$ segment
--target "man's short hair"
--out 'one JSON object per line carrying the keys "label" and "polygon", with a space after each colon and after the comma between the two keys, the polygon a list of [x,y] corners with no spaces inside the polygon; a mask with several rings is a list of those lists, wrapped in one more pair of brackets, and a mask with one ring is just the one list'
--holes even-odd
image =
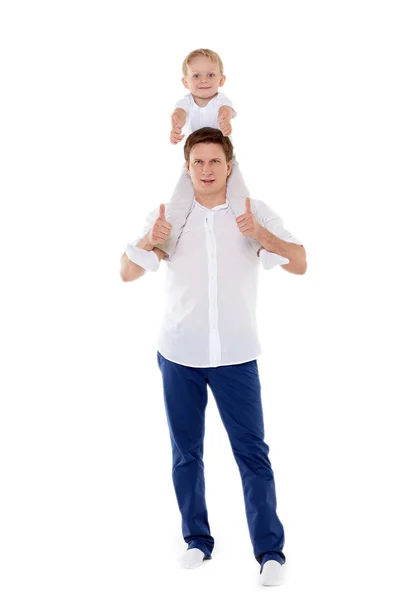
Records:
{"label": "man's short hair", "polygon": [[189,162],[190,152],[195,145],[201,143],[212,143],[221,145],[225,155],[227,163],[233,159],[233,146],[229,138],[223,135],[221,130],[209,127],[203,127],[193,132],[187,137],[184,148],[184,157],[186,162]]}

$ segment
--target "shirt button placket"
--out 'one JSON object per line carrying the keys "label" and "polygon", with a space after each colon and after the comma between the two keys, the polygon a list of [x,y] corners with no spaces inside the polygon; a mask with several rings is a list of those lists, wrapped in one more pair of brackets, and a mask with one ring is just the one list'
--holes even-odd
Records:
{"label": "shirt button placket", "polygon": [[216,240],[213,229],[214,212],[210,211],[206,218],[206,227],[208,239],[209,258],[208,262],[209,270],[209,324],[210,328],[209,332],[210,338],[210,360],[211,366],[219,366],[221,359],[221,352],[218,328],[217,280]]}

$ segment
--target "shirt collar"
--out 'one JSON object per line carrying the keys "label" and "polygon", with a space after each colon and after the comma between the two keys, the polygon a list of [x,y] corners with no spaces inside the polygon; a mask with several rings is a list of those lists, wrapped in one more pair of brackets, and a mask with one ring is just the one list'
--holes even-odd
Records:
{"label": "shirt collar", "polygon": [[228,208],[229,205],[228,202],[223,203],[225,204],[218,205],[210,209],[207,208],[202,205],[194,198],[194,204],[204,210],[217,210],[224,209]]}

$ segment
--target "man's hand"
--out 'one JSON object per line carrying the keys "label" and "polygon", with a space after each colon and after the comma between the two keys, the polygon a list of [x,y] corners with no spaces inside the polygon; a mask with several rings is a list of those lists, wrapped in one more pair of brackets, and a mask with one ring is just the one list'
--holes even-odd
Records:
{"label": "man's hand", "polygon": [[161,203],[160,207],[159,216],[155,222],[152,228],[147,235],[148,239],[148,243],[154,247],[157,244],[161,244],[165,242],[168,238],[172,229],[172,225],[165,220],[165,205]]}
{"label": "man's hand", "polygon": [[172,127],[170,135],[170,141],[172,144],[176,144],[180,142],[184,137],[184,134],[182,134],[182,127],[176,115],[172,115]]}
{"label": "man's hand", "polygon": [[222,110],[218,117],[218,125],[224,136],[228,136],[232,133],[231,118],[227,110]]}
{"label": "man's hand", "polygon": [[159,260],[159,261],[164,260],[169,255],[162,250],[154,246],[153,251],[157,256]]}
{"label": "man's hand", "polygon": [[258,240],[261,230],[261,225],[257,221],[253,215],[251,209],[250,198],[246,197],[246,204],[245,213],[237,218],[236,219],[237,224],[239,228],[243,235],[250,237],[255,240]]}

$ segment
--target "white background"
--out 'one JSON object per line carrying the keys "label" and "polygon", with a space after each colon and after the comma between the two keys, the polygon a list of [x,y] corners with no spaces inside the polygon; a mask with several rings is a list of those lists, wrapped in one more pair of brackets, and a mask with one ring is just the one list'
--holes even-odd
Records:
{"label": "white background", "polygon": [[[399,115],[399,24],[395,2],[317,1],[175,3],[68,1],[2,2],[0,15],[1,155],[1,404],[0,589],[2,599],[99,599],[238,597],[277,593],[283,598],[399,597],[398,461],[399,347],[398,293]],[[210,524],[216,543],[213,559],[196,571],[181,571],[177,560],[185,549],[171,476],[171,453],[156,354],[156,340],[163,309],[166,265],[133,283],[122,283],[118,265],[125,244],[140,235],[147,213],[170,196],[182,165],[183,147],[169,144],[169,117],[176,101],[186,92],[180,81],[183,57],[200,46],[220,53],[228,76],[223,91],[234,101],[239,116],[233,121],[235,150],[252,197],[266,201],[283,219],[285,227],[305,244],[309,268],[305,276],[292,275],[279,268],[260,272],[258,319],[263,353],[258,359],[262,388],[266,438],[275,475],[279,515],[285,528],[288,583],[272,592],[261,586],[247,528],[239,473],[210,391],[205,444],[206,487]]]}

